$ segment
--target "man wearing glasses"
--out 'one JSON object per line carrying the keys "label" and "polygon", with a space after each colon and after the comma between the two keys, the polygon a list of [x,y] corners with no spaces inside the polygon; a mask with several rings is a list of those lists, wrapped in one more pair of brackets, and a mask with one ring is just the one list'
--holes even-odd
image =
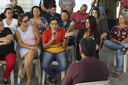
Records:
{"label": "man wearing glasses", "polygon": [[17,0],[10,0],[10,1],[13,6],[13,18],[16,18],[17,20],[17,18],[20,13],[24,13],[23,9],[19,6],[18,5],[17,6],[18,2]]}

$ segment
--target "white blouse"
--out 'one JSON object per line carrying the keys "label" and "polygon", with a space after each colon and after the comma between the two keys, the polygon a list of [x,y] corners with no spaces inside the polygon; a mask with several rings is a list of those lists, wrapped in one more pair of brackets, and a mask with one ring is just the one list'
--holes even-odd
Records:
{"label": "white blouse", "polygon": [[10,28],[10,29],[14,35],[16,28],[16,24],[17,26],[18,20],[13,18],[12,17],[12,21],[10,25],[7,24],[6,19],[3,19],[4,27],[6,27]]}

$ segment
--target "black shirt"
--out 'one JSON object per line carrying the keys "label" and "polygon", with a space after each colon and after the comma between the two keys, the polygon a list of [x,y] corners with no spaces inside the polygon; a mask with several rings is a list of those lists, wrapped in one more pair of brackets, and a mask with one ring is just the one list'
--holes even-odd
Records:
{"label": "black shirt", "polygon": [[[85,31],[84,29],[80,29],[77,36],[76,41],[76,45],[77,43],[76,48],[76,58],[77,60],[81,60],[81,56],[79,50],[79,44],[81,39],[83,38]],[[95,33],[94,31],[94,39],[96,44],[99,45],[100,45],[100,34],[99,33]],[[99,58],[99,53],[98,55],[99,51],[98,49],[95,54],[95,57],[98,58]]]}
{"label": "black shirt", "polygon": [[22,13],[24,13],[23,9],[19,6],[16,5],[13,9],[13,18],[16,18],[17,19],[19,14]]}
{"label": "black shirt", "polygon": [[[14,48],[14,44],[12,40],[11,43],[7,45],[4,45],[0,46],[0,59],[4,59],[7,55],[11,53],[15,53]],[[0,38],[5,37],[10,34],[12,34],[11,30],[8,28],[4,28],[4,29],[0,34]]]}
{"label": "black shirt", "polygon": [[[54,3],[55,5],[55,0],[43,0],[44,7],[48,9],[50,4],[50,3]],[[48,12],[43,11],[42,10],[42,15],[44,15]]]}

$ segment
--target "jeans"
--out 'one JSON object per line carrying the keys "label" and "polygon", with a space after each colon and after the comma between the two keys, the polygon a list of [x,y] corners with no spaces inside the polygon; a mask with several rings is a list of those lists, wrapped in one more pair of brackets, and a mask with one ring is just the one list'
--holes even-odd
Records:
{"label": "jeans", "polygon": [[128,43],[125,43],[121,45],[119,45],[110,40],[105,40],[104,43],[104,45],[110,49],[115,50],[116,50],[116,69],[114,70],[119,71],[121,70],[121,67],[123,59],[123,52],[121,51],[122,45],[125,45],[126,48],[128,48]]}
{"label": "jeans", "polygon": [[[66,52],[63,52],[56,55],[52,54],[48,52],[43,52],[42,55],[42,67],[44,71],[48,74],[50,78],[54,79],[56,76],[56,74],[66,69],[67,67],[68,56]],[[50,63],[51,65],[52,61],[54,61],[54,58],[58,63],[58,65],[53,71],[50,67]]]}

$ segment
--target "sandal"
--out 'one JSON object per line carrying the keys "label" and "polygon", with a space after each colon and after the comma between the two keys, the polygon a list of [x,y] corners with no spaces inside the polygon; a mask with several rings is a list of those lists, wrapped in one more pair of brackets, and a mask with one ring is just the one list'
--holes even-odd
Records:
{"label": "sandal", "polygon": [[19,75],[18,75],[20,79],[23,79],[24,77],[24,75],[20,73]]}
{"label": "sandal", "polygon": [[119,74],[115,73],[114,73],[113,77],[118,77],[120,74],[120,71]]}
{"label": "sandal", "polygon": [[50,83],[52,79],[49,77],[48,77],[46,82],[49,83]]}
{"label": "sandal", "polygon": [[51,80],[51,81],[50,85],[55,85],[55,83],[59,80],[57,79],[54,81]]}
{"label": "sandal", "polygon": [[123,55],[125,55],[127,51],[128,47],[127,49],[124,45],[121,49],[121,50],[124,49],[126,50],[122,51],[123,53]]}

